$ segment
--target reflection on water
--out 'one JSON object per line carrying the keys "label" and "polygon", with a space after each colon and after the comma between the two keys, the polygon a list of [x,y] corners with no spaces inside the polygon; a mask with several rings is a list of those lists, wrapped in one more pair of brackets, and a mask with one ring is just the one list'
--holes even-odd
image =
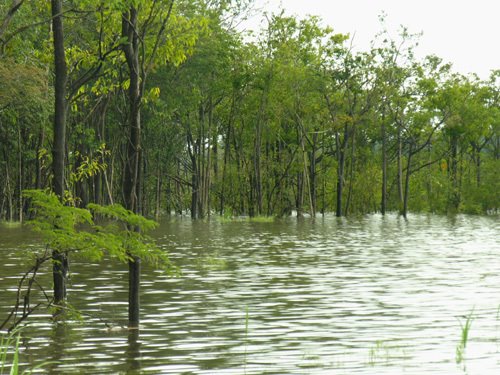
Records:
{"label": "reflection on water", "polygon": [[[195,222],[179,219],[163,223],[154,235],[182,269],[182,277],[171,278],[156,269],[144,268],[142,288],[142,320],[140,330],[119,329],[127,317],[127,266],[109,260],[100,265],[73,263],[69,297],[72,304],[90,317],[81,322],[53,325],[44,314],[34,318],[24,332],[22,359],[32,365],[51,360],[43,369],[51,373],[273,374],[496,374],[500,364],[500,260],[499,219],[489,217],[458,216],[454,218],[416,215],[405,221],[398,217],[373,215],[355,219],[318,218],[314,221],[290,219],[271,223],[228,222]],[[1,317],[8,311],[19,273],[24,269],[19,264],[29,240],[23,229],[0,229],[0,251],[3,261],[0,270]],[[460,322],[474,308],[474,316],[463,364],[455,363],[455,351],[460,338]],[[116,323],[110,330],[101,319]],[[41,277],[50,285],[49,273]]]}
{"label": "reflection on water", "polygon": [[141,348],[141,343],[139,340],[140,335],[139,334],[139,329],[130,329],[128,333],[127,350],[126,348],[125,356],[127,364],[127,372],[141,369],[141,363],[140,359],[141,355],[140,346]]}

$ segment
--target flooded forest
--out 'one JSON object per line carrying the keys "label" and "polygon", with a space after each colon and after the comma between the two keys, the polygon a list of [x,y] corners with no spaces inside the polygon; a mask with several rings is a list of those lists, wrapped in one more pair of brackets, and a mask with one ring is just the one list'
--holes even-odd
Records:
{"label": "flooded forest", "polygon": [[13,0],[0,3],[0,373],[129,373],[214,374],[390,374],[412,371],[441,374],[493,374],[499,363],[499,296],[500,120],[500,68],[485,78],[456,72],[451,63],[434,55],[418,58],[419,35],[402,26],[396,35],[385,30],[384,19],[368,50],[353,49],[352,35],[338,33],[318,16],[297,17],[282,13],[266,14],[257,32],[240,27],[256,11],[252,0],[37,1]]}

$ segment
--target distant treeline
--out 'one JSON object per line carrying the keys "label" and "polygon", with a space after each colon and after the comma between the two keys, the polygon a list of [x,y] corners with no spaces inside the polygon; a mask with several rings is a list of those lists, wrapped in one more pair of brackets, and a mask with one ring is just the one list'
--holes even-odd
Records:
{"label": "distant treeline", "polygon": [[[257,36],[249,36],[233,27],[248,13],[249,1],[208,0],[148,1],[112,1],[108,2],[66,1],[62,11],[66,77],[62,81],[65,90],[64,181],[68,201],[80,206],[118,202],[143,215],[186,214],[198,219],[211,215],[298,215],[334,212],[339,216],[370,212],[413,211],[486,213],[498,210],[500,186],[500,70],[492,72],[489,80],[454,73],[451,66],[434,55],[418,61],[413,54],[419,38],[404,31],[394,40],[385,32],[375,37],[371,51],[353,52],[348,36],[337,34],[315,17],[301,19],[280,15],[269,16],[267,25]],[[21,191],[53,186],[54,106],[57,79],[50,10],[45,1],[3,2],[0,9],[0,220],[20,220],[26,207]]]}

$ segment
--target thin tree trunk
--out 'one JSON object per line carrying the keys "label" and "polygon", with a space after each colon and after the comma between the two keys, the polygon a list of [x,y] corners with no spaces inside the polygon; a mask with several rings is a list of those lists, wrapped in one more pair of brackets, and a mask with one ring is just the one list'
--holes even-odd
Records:
{"label": "thin tree trunk", "polygon": [[398,168],[397,175],[397,179],[398,195],[400,208],[400,210],[403,203],[403,177],[402,156],[402,144],[401,129],[399,125],[398,128],[398,133],[397,140],[398,144],[397,165],[397,170]]}
{"label": "thin tree trunk", "polygon": [[411,173],[411,164],[413,149],[413,145],[414,144],[410,143],[407,159],[407,163],[405,180],[404,189],[404,193],[403,208],[401,214],[406,220],[407,216],[408,209],[409,189],[409,185]]}
{"label": "thin tree trunk", "polygon": [[300,130],[302,130],[301,139],[301,145],[303,157],[303,174],[306,188],[308,193],[310,212],[311,217],[314,218],[315,214],[315,208],[314,208],[312,195],[310,178],[308,168],[307,154],[305,148],[304,137],[305,139],[305,134],[303,133],[303,129]]}
{"label": "thin tree trunk", "polygon": [[459,186],[458,177],[458,140],[456,136],[452,135],[450,140],[451,144],[450,167],[451,189],[451,204],[454,210],[458,209],[460,202]]}
{"label": "thin tree trunk", "polygon": [[[256,129],[254,143],[254,154],[253,158],[254,164],[254,186],[255,196],[257,208],[257,215],[261,215],[263,211],[263,195],[262,186],[261,163],[262,132],[263,121],[264,113],[266,105],[267,93],[268,88],[266,85],[266,89],[262,92],[260,100],[258,117],[256,123]],[[270,82],[270,76],[269,79],[268,86]]]}
{"label": "thin tree trunk", "polygon": [[36,153],[36,162],[35,160],[36,168],[36,176],[35,185],[36,189],[41,189],[43,185],[42,176],[42,165],[40,152],[43,147],[45,137],[44,130],[43,126],[40,126],[40,132],[38,138]]}
{"label": "thin tree trunk", "polygon": [[7,152],[5,148],[4,150],[5,170],[6,174],[5,178],[6,182],[5,189],[5,194],[7,198],[7,207],[8,211],[5,216],[8,221],[12,222],[13,218],[13,203],[12,190],[10,181],[9,162],[7,156]]}
{"label": "thin tree trunk", "polygon": [[[131,7],[127,13],[123,14],[122,19],[122,35],[129,42],[123,45],[123,49],[128,67],[130,83],[128,91],[129,121],[129,137],[127,141],[127,148],[124,174],[123,187],[126,208],[136,213],[139,213],[139,182],[141,163],[140,152],[141,154],[141,126],[140,105],[141,97],[140,86],[139,43],[137,32],[137,9]],[[140,309],[140,281],[141,259],[135,255],[129,262],[129,307],[128,314],[130,326],[135,327],[139,325]]]}
{"label": "thin tree trunk", "polygon": [[386,214],[387,204],[387,146],[386,135],[385,114],[384,110],[382,117],[382,126],[381,130],[382,144],[382,180],[381,203],[381,214],[384,215]]}
{"label": "thin tree trunk", "polygon": [[21,125],[19,123],[18,130],[18,174],[19,172],[18,179],[18,186],[19,194],[18,192],[19,206],[19,222],[22,223],[23,221],[23,193],[22,195],[23,187],[23,174],[24,170],[23,166],[22,149]]}
{"label": "thin tree trunk", "polygon": [[347,130],[344,134],[344,139],[341,146],[340,141],[340,136],[338,132],[336,133],[337,153],[337,159],[338,163],[337,168],[337,185],[336,208],[336,216],[339,217],[343,216],[343,210],[342,208],[344,180],[345,162],[345,145],[348,138]]}
{"label": "thin tree trunk", "polygon": [[194,142],[192,134],[190,128],[187,131],[187,135],[188,153],[190,158],[191,164],[191,219],[198,219],[198,205],[199,183],[197,154],[198,154],[196,142]]}
{"label": "thin tree trunk", "polygon": [[160,216],[161,204],[161,194],[162,182],[161,175],[160,160],[158,160],[157,173],[156,195],[156,203],[155,214],[156,220],[159,220]]}
{"label": "thin tree trunk", "polygon": [[[231,115],[227,128],[224,149],[224,156],[222,173],[221,192],[219,207],[219,214],[222,216],[224,212],[225,200],[225,188],[227,171],[227,167],[229,159],[230,151],[230,142],[232,123],[231,125],[232,119]],[[232,109],[231,112],[232,115]]]}
{"label": "thin tree trunk", "polygon": [[[52,163],[53,177],[53,191],[61,200],[64,195],[65,146],[66,130],[66,93],[67,71],[65,57],[63,24],[62,19],[62,0],[51,0],[54,53],[55,73],[55,81],[54,85],[55,95],[54,123],[53,140],[53,159]],[[53,260],[54,303],[57,305],[64,303],[66,296],[66,276],[68,269],[68,262],[66,254],[54,250],[52,254]]]}
{"label": "thin tree trunk", "polygon": [[345,215],[347,216],[349,211],[352,195],[354,177],[355,161],[355,137],[356,133],[354,128],[352,138],[351,154],[349,170],[349,187],[346,201],[345,210]]}
{"label": "thin tree trunk", "polygon": [[479,150],[477,151],[476,162],[476,186],[479,187],[480,187],[481,183],[481,151]]}
{"label": "thin tree trunk", "polygon": [[256,202],[251,202],[252,204],[256,203],[257,209],[257,215],[260,215],[262,211],[262,191],[261,168],[261,162],[260,158],[261,150],[261,125],[259,120],[256,127],[256,131],[254,145],[254,154],[253,158],[254,162],[254,180],[253,189],[255,192],[255,196]]}
{"label": "thin tree trunk", "polygon": [[310,155],[310,172],[309,170],[310,176],[310,197],[312,209],[311,210],[313,217],[317,216],[316,215],[317,207],[317,173],[316,169],[317,165],[316,155],[317,147],[317,140],[318,136],[317,132],[314,132],[312,139],[313,140],[312,145],[312,149]]}

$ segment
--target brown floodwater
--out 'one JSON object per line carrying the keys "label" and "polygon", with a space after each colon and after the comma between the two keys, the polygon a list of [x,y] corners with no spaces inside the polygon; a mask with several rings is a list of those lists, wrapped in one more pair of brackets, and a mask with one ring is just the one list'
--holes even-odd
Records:
{"label": "brown floodwater", "polygon": [[[500,367],[500,223],[499,217],[410,215],[408,222],[396,215],[369,215],[357,218],[340,219],[330,216],[299,220],[292,218],[270,222],[222,222],[216,219],[201,221],[180,218],[164,221],[153,235],[183,272],[177,278],[147,267],[143,269],[142,288],[141,325],[138,331],[107,329],[103,322],[124,323],[127,317],[127,266],[110,259],[97,264],[73,261],[68,296],[70,303],[82,312],[83,320],[54,324],[43,309],[33,316],[24,329],[20,347],[20,358],[23,366],[31,368],[44,362],[51,362],[34,372],[61,374],[367,374],[498,374]],[[0,321],[12,305],[18,279],[29,263],[27,254],[40,249],[37,241],[26,227],[0,227]],[[472,322],[462,362],[456,361],[462,326],[471,313]],[[51,277],[46,268],[39,281],[50,290]]]}

